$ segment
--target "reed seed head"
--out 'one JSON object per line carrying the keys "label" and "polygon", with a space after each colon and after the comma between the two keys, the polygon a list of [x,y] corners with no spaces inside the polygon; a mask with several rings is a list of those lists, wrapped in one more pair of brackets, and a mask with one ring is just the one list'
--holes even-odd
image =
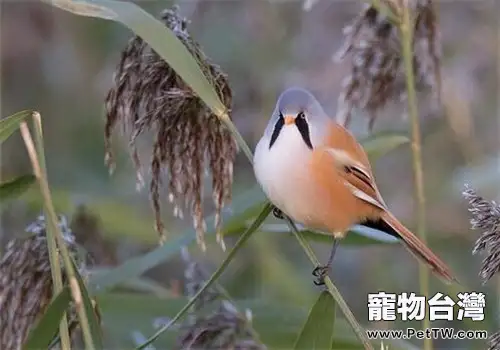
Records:
{"label": "reed seed head", "polygon": [[500,349],[500,332],[497,332],[490,336],[488,343],[488,350],[496,350]]}
{"label": "reed seed head", "polygon": [[483,261],[480,272],[480,276],[485,283],[493,277],[500,269],[500,206],[493,201],[487,201],[476,193],[476,191],[467,185],[462,195],[469,203],[469,211],[472,216],[470,222],[473,229],[478,229],[484,232],[477,240],[473,250],[473,254],[484,252],[486,256]]}
{"label": "reed seed head", "polygon": [[179,345],[178,349],[188,350],[207,349],[218,349],[231,350],[235,349],[244,350],[263,350],[265,347],[252,338],[251,334],[247,328],[247,320],[234,311],[234,306],[227,301],[223,301],[218,309],[210,315],[203,317],[198,317],[184,332],[179,340]]}
{"label": "reed seed head", "polygon": [[[187,248],[183,247],[181,251],[181,256],[186,266],[184,272],[186,296],[192,298],[203,286],[207,277],[205,272],[197,261],[193,260]],[[206,305],[218,299],[220,295],[215,288],[211,287],[204,291],[196,301],[193,306],[192,311],[197,311],[202,309]]]}
{"label": "reed seed head", "polygon": [[[467,184],[463,193],[464,198],[469,202],[469,211],[472,216],[470,220],[472,229],[478,229],[483,231],[482,235],[477,239],[472,254],[484,252],[486,256],[483,260],[479,275],[483,280],[483,284],[490,280],[500,269],[500,207],[496,202],[487,200],[477,194],[478,193]],[[490,336],[488,343],[488,350],[496,350],[500,349],[500,331]]]}
{"label": "reed seed head", "polygon": [[[245,315],[241,314],[232,303],[224,299],[215,286],[204,292],[196,304],[195,303],[186,322],[181,328],[181,334],[178,339],[176,349],[189,350],[205,349],[244,350],[264,350],[267,348],[255,339],[250,327],[251,318],[249,309]],[[185,275],[187,296],[192,297],[206,283],[206,275],[201,266],[190,257],[187,248],[183,248],[182,253],[182,257],[186,265]],[[216,310],[206,313],[205,308],[216,303],[218,304]]]}
{"label": "reed seed head", "polygon": [[[348,127],[355,109],[365,112],[369,117],[369,129],[372,130],[378,113],[391,102],[396,102],[406,97],[406,78],[402,51],[401,34],[399,28],[402,18],[403,0],[384,0],[380,2],[395,15],[396,23],[372,5],[367,5],[362,11],[349,25],[344,28],[344,41],[342,46],[335,56],[337,61],[348,60],[350,67],[350,74],[342,81],[342,90],[338,100],[339,107],[337,115],[339,122]],[[437,25],[437,18],[432,0],[409,0],[403,2],[410,7],[410,11],[414,18],[413,39],[413,65],[417,92],[428,88],[432,89],[436,104],[440,99],[440,43]]]}
{"label": "reed seed head", "polygon": [[[231,200],[233,165],[237,151],[237,144],[230,132],[219,119],[163,59],[145,42],[138,36],[132,38],[123,52],[114,76],[114,84],[106,98],[106,119],[105,133],[106,153],[105,160],[112,171],[114,164],[111,149],[111,134],[117,124],[121,124],[124,132],[129,138],[130,153],[137,172],[137,182],[140,188],[144,182],[136,143],[137,138],[147,131],[152,130],[156,134],[152,148],[150,165],[151,177],[149,188],[152,206],[155,214],[156,229],[160,235],[160,242],[165,241],[164,226],[161,218],[160,191],[163,182],[162,170],[169,172],[168,199],[174,206],[174,215],[183,218],[183,208],[187,207],[190,211],[196,231],[199,245],[205,250],[204,236],[205,226],[202,204],[203,185],[206,166],[205,157],[212,177],[212,195],[215,206],[215,226],[218,233],[220,229],[222,208]],[[232,93],[226,76],[218,66],[211,62],[187,31],[187,20],[179,16],[177,7],[163,11],[161,18],[165,24],[187,48],[199,64],[204,74],[216,89],[219,97],[231,116]]]}
{"label": "reed seed head", "polygon": [[[53,284],[46,235],[46,225],[44,216],[40,216],[37,220],[27,227],[26,231],[33,234],[29,237],[13,239],[9,242],[0,262],[0,348],[6,350],[16,350],[21,348],[32,328],[44,313],[50,303],[53,296],[52,286]],[[76,254],[76,247],[74,238],[64,216],[59,216],[59,226],[63,234],[64,239],[71,253]],[[73,334],[76,324],[76,312],[72,308],[68,315],[70,330]],[[85,272],[85,261],[78,261],[80,271]]]}

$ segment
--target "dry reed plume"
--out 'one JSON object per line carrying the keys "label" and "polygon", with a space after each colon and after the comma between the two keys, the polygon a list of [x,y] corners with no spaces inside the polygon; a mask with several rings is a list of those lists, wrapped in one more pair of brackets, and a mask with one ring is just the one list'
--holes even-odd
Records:
{"label": "dry reed plume", "polygon": [[408,3],[414,16],[413,59],[417,91],[428,88],[432,90],[436,103],[440,101],[440,60],[441,52],[437,19],[432,0],[382,0],[381,3],[385,9],[389,9],[391,16],[386,15],[373,5],[367,5],[363,10],[349,25],[344,28],[344,43],[335,56],[337,61],[348,60],[350,67],[350,74],[343,80],[341,93],[338,102],[339,106],[337,116],[339,122],[348,127],[355,109],[365,112],[369,117],[369,130],[373,128],[378,112],[391,102],[404,99],[406,95],[406,77],[402,55],[401,35],[398,27],[402,17],[402,7],[404,3]]}
{"label": "dry reed plume", "polygon": [[[477,240],[473,249],[473,254],[482,253],[486,255],[482,263],[479,275],[483,280],[484,284],[492,278],[500,269],[500,207],[495,201],[488,201],[479,195],[475,190],[466,185],[463,195],[469,204],[469,211],[471,214],[471,219],[470,221],[472,229],[478,229],[482,231],[481,235]],[[500,349],[500,331],[489,337],[489,350],[496,350]]]}
{"label": "dry reed plume", "polygon": [[484,284],[491,279],[500,269],[500,206],[493,201],[488,201],[477,194],[475,190],[467,186],[463,193],[464,197],[469,203],[469,210],[472,216],[470,221],[472,229],[478,229],[484,232],[476,242],[473,250],[473,254],[485,252],[486,256],[482,263],[480,274]]}
{"label": "dry reed plume", "polygon": [[[136,138],[150,129],[156,134],[152,151],[150,164],[151,178],[149,189],[156,222],[156,229],[160,235],[160,242],[164,241],[165,237],[160,208],[160,188],[162,184],[162,170],[168,170],[169,175],[168,190],[168,200],[174,204],[174,216],[183,217],[182,207],[188,207],[191,213],[199,245],[205,250],[204,235],[206,227],[203,217],[202,199],[206,157],[212,180],[212,195],[215,206],[215,225],[218,233],[220,229],[222,207],[231,200],[233,165],[237,150],[237,145],[230,132],[192,90],[160,56],[146,43],[139,37],[132,38],[123,52],[114,77],[114,84],[106,98],[107,119],[105,128],[106,162],[111,170],[114,166],[110,138],[114,128],[119,122],[128,136],[131,156],[137,171],[137,181],[140,186],[143,182],[140,159],[136,147]],[[226,76],[219,67],[210,61],[187,31],[187,20],[178,16],[178,8],[163,11],[161,18],[166,26],[170,29],[192,54],[200,65],[204,74],[216,89],[221,100],[230,112],[232,100],[232,94]]]}
{"label": "dry reed plume", "polygon": [[[250,316],[240,314],[234,305],[229,301],[224,299],[219,291],[215,288],[210,288],[202,294],[193,307],[187,321],[181,328],[181,334],[178,338],[177,349],[187,350],[204,349],[239,350],[264,350],[267,348],[257,340],[250,327]],[[186,266],[185,272],[186,286],[186,293],[188,297],[192,297],[204,284],[206,280],[206,275],[198,263],[192,260],[186,248],[182,248],[182,256]],[[203,312],[205,308],[218,302],[218,306],[212,313]]]}
{"label": "dry reed plume", "polygon": [[[13,239],[9,242],[0,262],[0,348],[4,350],[17,350],[21,348],[31,329],[45,312],[53,297],[52,284],[53,286],[46,234],[45,216],[40,216],[36,221],[27,227],[26,231],[32,234],[30,237]],[[70,251],[76,257],[76,248],[74,236],[68,226],[65,217],[60,216],[59,226]],[[75,309],[71,308],[68,317],[72,338],[74,339],[77,320]],[[85,262],[80,259],[76,259],[81,274],[85,272]]]}
{"label": "dry reed plume", "polygon": [[500,332],[496,332],[498,333],[494,333],[489,339],[489,346],[488,350],[496,350],[500,349]]}

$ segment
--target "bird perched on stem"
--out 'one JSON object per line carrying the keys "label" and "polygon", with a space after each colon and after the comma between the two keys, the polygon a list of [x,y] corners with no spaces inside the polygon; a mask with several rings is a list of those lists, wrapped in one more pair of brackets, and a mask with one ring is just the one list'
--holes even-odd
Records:
{"label": "bird perched on stem", "polygon": [[333,236],[334,242],[328,262],[323,266],[319,266],[312,272],[318,279],[315,284],[323,284],[332,262],[338,244],[352,226],[359,224],[385,232],[399,239],[404,246],[419,260],[430,267],[436,275],[447,282],[456,281],[448,267],[418,238],[410,231],[389,211],[376,185],[368,158],[362,147],[348,130],[327,116],[320,104],[309,91],[299,88],[290,88],[282,93],[278,100],[274,111],[254,154],[254,169],[256,177],[262,188],[276,208],[275,213],[278,217],[281,211],[293,220],[301,223],[307,227]]}

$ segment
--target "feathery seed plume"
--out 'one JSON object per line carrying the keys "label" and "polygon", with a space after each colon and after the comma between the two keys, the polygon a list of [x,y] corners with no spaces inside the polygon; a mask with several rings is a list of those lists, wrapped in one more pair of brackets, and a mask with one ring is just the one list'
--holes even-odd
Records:
{"label": "feathery seed plume", "polygon": [[[53,297],[52,278],[46,235],[46,225],[45,218],[43,215],[25,229],[33,235],[27,237],[13,239],[8,244],[0,262],[0,348],[4,350],[16,350],[21,349],[31,329],[45,312]],[[78,258],[75,240],[64,216],[59,216],[59,226],[69,250],[74,256],[81,274],[85,275],[86,267],[85,262]],[[73,341],[75,341],[77,320],[76,311],[72,307],[68,315],[68,321]],[[65,284],[66,278],[63,274],[63,279]]]}
{"label": "feathery seed plume", "polygon": [[[231,200],[233,165],[237,151],[237,144],[230,132],[219,119],[163,59],[146,43],[137,36],[132,38],[123,52],[114,77],[114,85],[110,90],[106,98],[106,112],[107,117],[105,129],[106,154],[105,159],[111,171],[114,166],[110,140],[112,132],[117,124],[121,124],[124,132],[129,138],[130,153],[137,172],[137,183],[140,188],[144,182],[141,167],[141,162],[136,146],[136,139],[150,129],[156,134],[153,146],[150,166],[151,178],[149,189],[152,205],[155,215],[156,229],[160,235],[160,243],[165,240],[164,227],[160,211],[160,191],[163,181],[162,171],[166,170],[169,174],[168,191],[168,199],[174,206],[174,215],[183,218],[183,205],[190,210],[200,247],[205,250],[204,235],[206,228],[202,207],[203,179],[205,173],[206,159],[212,178],[212,196],[215,207],[215,221],[216,231],[220,232],[222,208]],[[161,19],[193,55],[207,78],[217,90],[217,94],[231,115],[232,94],[226,76],[217,65],[211,62],[187,31],[187,20],[178,14],[178,7],[174,7],[162,13]],[[217,240],[222,243],[221,236]]]}
{"label": "feathery seed plume", "polygon": [[372,130],[378,112],[390,102],[394,102],[406,98],[406,76],[403,63],[401,37],[398,26],[401,21],[402,7],[408,4],[414,17],[413,40],[413,59],[416,87],[419,91],[429,87],[432,91],[437,105],[440,100],[440,60],[441,52],[439,36],[437,25],[437,18],[432,0],[383,0],[379,2],[394,15],[389,17],[385,15],[372,5],[367,5],[362,11],[349,25],[344,28],[344,43],[335,56],[336,61],[343,61],[349,59],[350,73],[342,82],[342,91],[339,97],[337,118],[344,126],[348,127],[355,109],[361,110],[369,115],[369,129]]}
{"label": "feathery seed plume", "polygon": [[[251,321],[251,313],[249,309],[243,316],[230,301],[224,299],[219,291],[214,287],[207,290],[193,307],[190,316],[185,324],[182,326],[176,349],[188,350],[207,349],[242,350],[266,350],[266,347],[256,339],[250,327]],[[206,276],[200,265],[190,257],[187,247],[182,249],[182,257],[186,265],[185,275],[187,296],[192,297],[204,284],[206,280]],[[219,304],[215,311],[207,313],[204,309],[209,305],[215,303]]]}

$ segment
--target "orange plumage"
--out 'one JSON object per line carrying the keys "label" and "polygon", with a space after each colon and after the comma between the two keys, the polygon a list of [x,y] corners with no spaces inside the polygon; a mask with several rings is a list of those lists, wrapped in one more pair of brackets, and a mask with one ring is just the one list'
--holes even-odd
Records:
{"label": "orange plumage", "polygon": [[[369,219],[374,221],[380,220],[394,230],[404,245],[413,255],[426,264],[440,277],[447,281],[456,281],[448,267],[416,236],[401,223],[386,209],[382,198],[374,181],[369,181],[370,186],[357,173],[342,171],[328,152],[329,149],[340,149],[347,153],[352,159],[356,159],[367,171],[373,180],[373,173],[366,153],[351,133],[340,125],[332,122],[329,128],[330,132],[323,145],[312,152],[310,168],[313,180],[309,183],[313,186],[312,193],[329,192],[329,196],[317,196],[315,200],[322,201],[316,206],[317,215],[304,224],[332,233],[338,237],[343,237],[353,225],[362,223]],[[345,180],[379,202],[385,208],[382,209],[354,196],[351,190],[345,186]]]}
{"label": "orange plumage", "polygon": [[257,145],[254,157],[254,168],[257,179],[265,192],[274,205],[292,219],[308,227],[333,235],[335,239],[330,258],[325,266],[318,267],[320,280],[330,266],[339,239],[344,237],[351,227],[358,224],[378,229],[399,238],[403,244],[413,255],[426,264],[440,277],[447,281],[455,280],[449,268],[420,240],[390,213],[377,187],[368,158],[362,147],[349,131],[329,118],[312,94],[301,88],[291,88],[282,93],[263,136]]}

